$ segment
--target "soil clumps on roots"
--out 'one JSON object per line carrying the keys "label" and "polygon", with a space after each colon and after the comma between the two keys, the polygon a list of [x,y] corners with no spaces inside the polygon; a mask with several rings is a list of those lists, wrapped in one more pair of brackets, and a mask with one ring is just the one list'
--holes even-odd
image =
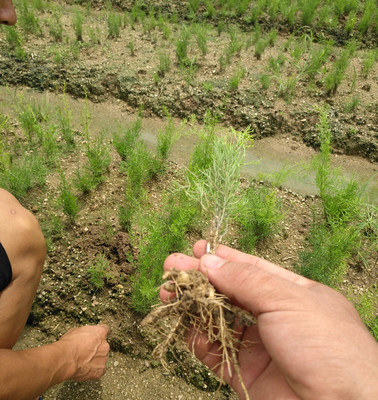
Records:
{"label": "soil clumps on roots", "polygon": [[230,377],[235,372],[241,384],[246,400],[250,399],[242,378],[237,353],[240,346],[249,344],[240,341],[237,337],[237,327],[250,326],[257,320],[248,312],[230,303],[230,299],[226,296],[217,292],[206,276],[195,270],[181,271],[172,269],[164,273],[163,278],[169,281],[162,285],[167,292],[175,293],[176,297],[158,306],[143,319],[142,326],[147,326],[157,329],[159,336],[158,343],[153,352],[153,356],[161,360],[162,364],[166,365],[165,358],[168,351],[179,342],[185,342],[189,329],[194,332],[193,344],[195,342],[197,335],[205,334],[209,343],[218,343],[220,354],[220,369],[220,379],[224,380],[225,370]]}

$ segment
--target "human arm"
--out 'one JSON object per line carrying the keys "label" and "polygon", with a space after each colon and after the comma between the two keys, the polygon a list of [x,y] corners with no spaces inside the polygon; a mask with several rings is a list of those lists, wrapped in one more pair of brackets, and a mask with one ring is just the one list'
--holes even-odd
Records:
{"label": "human arm", "polygon": [[50,387],[69,379],[84,381],[100,378],[105,372],[105,366],[109,349],[109,345],[106,340],[108,328],[105,324],[95,326],[87,326],[71,329],[56,342],[48,345],[31,349],[16,351],[0,349],[0,400],[29,400],[36,397]]}
{"label": "human arm", "polygon": [[[252,398],[256,400],[283,399],[365,399],[378,398],[378,346],[366,329],[353,306],[340,294],[325,286],[309,280],[259,258],[242,253],[224,246],[218,246],[217,257],[205,254],[207,245],[202,241],[194,246],[194,258],[175,253],[166,259],[164,268],[190,269],[195,268],[206,274],[218,291],[228,296],[232,302],[253,313],[258,321],[256,326],[241,328],[239,333],[242,344],[239,349],[238,359],[244,383]],[[199,359],[221,376],[221,368],[218,343],[208,344],[206,336],[195,333],[189,340],[189,346]],[[241,399],[243,394],[236,375],[229,376],[224,370],[225,381],[235,388]],[[162,290],[161,296],[164,300],[170,295]]]}

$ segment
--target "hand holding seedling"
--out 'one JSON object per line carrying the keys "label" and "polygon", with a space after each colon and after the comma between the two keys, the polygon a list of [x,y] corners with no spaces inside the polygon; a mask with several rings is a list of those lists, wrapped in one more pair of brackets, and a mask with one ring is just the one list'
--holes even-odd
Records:
{"label": "hand holding seedling", "polygon": [[[253,313],[257,318],[257,325],[236,329],[240,343],[237,355],[243,381],[251,399],[368,399],[378,398],[378,346],[363,324],[356,310],[342,295],[328,287],[302,277],[257,257],[245,254],[222,245],[217,248],[216,255],[206,254],[206,241],[200,241],[194,247],[194,257],[175,253],[167,258],[164,266],[165,270],[175,269],[182,270],[197,269],[204,273],[219,292],[229,297],[233,303]],[[241,398],[245,397],[240,381],[234,372],[231,377],[221,360],[221,351],[218,343],[209,343],[206,334],[192,331],[188,335],[189,346],[198,358],[234,388]],[[173,295],[161,289],[161,298],[165,301]]]}

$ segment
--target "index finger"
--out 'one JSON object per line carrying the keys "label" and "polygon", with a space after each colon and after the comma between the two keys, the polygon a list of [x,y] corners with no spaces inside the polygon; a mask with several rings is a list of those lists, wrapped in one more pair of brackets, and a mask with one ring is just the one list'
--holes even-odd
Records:
{"label": "index finger", "polygon": [[[216,249],[216,255],[228,261],[240,263],[247,263],[281,278],[302,286],[312,286],[314,282],[310,280],[268,261],[253,255],[247,254],[224,245],[219,245]],[[194,245],[193,250],[195,257],[200,258],[206,253],[207,242],[204,240],[200,240]]]}

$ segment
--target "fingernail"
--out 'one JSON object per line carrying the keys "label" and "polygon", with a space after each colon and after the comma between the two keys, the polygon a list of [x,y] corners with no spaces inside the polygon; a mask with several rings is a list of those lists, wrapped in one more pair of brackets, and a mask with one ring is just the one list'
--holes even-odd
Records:
{"label": "fingernail", "polygon": [[209,269],[216,269],[220,267],[227,261],[215,255],[206,255],[204,259],[204,265]]}

